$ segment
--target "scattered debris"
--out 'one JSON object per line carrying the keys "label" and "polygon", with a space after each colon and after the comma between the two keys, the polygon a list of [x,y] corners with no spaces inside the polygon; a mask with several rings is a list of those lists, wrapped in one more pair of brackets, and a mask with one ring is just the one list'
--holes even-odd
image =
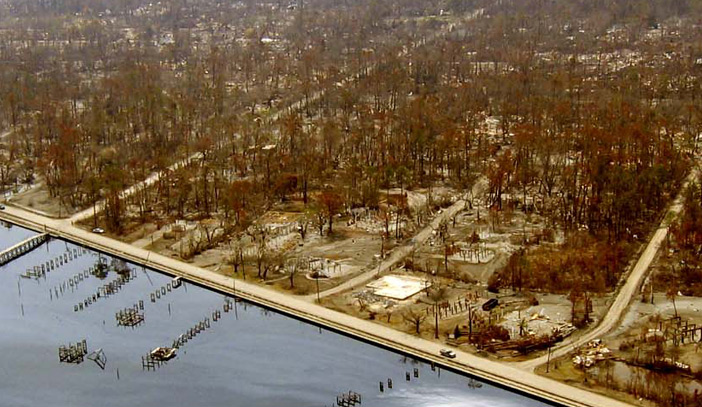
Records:
{"label": "scattered debris", "polygon": [[107,360],[104,352],[102,348],[98,349],[98,350],[94,351],[87,356],[88,359],[94,361],[103,371],[105,368]]}
{"label": "scattered debris", "polygon": [[82,341],[76,344],[70,344],[70,342],[68,346],[60,346],[58,350],[59,352],[59,361],[63,363],[73,363],[78,364],[83,363],[84,357],[87,353],[87,342],[84,338]]}
{"label": "scattered debris", "polygon": [[352,391],[347,392],[349,393],[343,393],[337,396],[337,400],[336,402],[337,406],[346,407],[351,407],[357,404],[361,404],[361,395]]}
{"label": "scattered debris", "polygon": [[145,321],[144,313],[139,311],[143,309],[143,301],[140,301],[140,304],[136,304],[131,308],[125,308],[124,310],[118,311],[115,315],[117,323],[121,326],[125,326],[134,327],[139,325]]}
{"label": "scattered debris", "polygon": [[163,362],[171,359],[175,357],[177,352],[176,348],[166,347],[157,347],[150,352],[150,356],[154,359]]}
{"label": "scattered debris", "polygon": [[598,362],[612,357],[611,350],[604,345],[601,339],[594,339],[587,344],[584,348],[580,349],[580,354],[575,355],[572,360],[575,366],[581,368],[589,368]]}

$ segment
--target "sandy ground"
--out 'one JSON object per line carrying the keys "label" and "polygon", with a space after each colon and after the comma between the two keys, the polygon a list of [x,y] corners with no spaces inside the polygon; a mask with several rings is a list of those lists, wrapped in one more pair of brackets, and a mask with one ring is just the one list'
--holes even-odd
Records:
{"label": "sandy ground", "polygon": [[[407,244],[416,229],[416,225],[409,223],[402,229],[407,238],[397,240],[393,237],[382,240],[379,233],[374,233],[354,224],[348,224],[346,216],[336,220],[334,227],[334,234],[327,236],[327,226],[324,227],[324,236],[320,236],[318,230],[313,225],[309,225],[307,236],[303,241],[297,232],[269,237],[269,248],[271,252],[278,253],[283,249],[287,258],[318,258],[332,261],[338,265],[334,270],[333,278],[320,280],[320,291],[340,285],[354,277],[373,270],[380,262],[382,244],[386,257],[400,244]],[[164,239],[164,230],[157,230],[155,225],[148,223],[136,227],[119,239],[134,245],[151,250],[170,257],[180,257],[178,240]],[[317,281],[311,281],[305,273],[298,273],[294,278],[294,288],[290,286],[289,276],[282,270],[270,270],[267,279],[260,282],[284,290],[291,290],[298,294],[313,294],[316,290]],[[231,252],[228,243],[208,250],[188,260],[199,266],[228,274],[230,267],[225,264]],[[280,225],[285,230],[290,230],[286,225],[295,224],[300,214],[294,205],[283,205],[277,210],[270,211],[261,217],[265,224]],[[427,200],[421,192],[406,191],[412,205],[421,205]],[[254,256],[246,259],[247,277],[256,276],[257,270]],[[363,221],[372,227],[368,230],[383,229],[382,221],[372,217]],[[253,252],[254,244],[248,244],[248,257]],[[441,217],[441,212],[434,214]]]}
{"label": "sandy ground", "polygon": [[[544,218],[534,214],[527,215],[515,210],[496,221],[490,217],[477,197],[473,207],[462,210],[448,222],[451,242],[466,244],[475,231],[480,237],[479,243],[486,253],[481,262],[451,257],[448,268],[464,282],[446,280],[446,285],[452,287],[448,302],[465,298],[467,293],[478,294],[477,304],[487,300],[486,283],[492,274],[505,265],[509,256],[534,234],[540,232],[545,226]],[[296,243],[292,245],[291,256],[316,257],[333,260],[342,265],[343,276],[319,281],[319,291],[325,291],[365,272],[370,272],[379,262],[381,239],[377,233],[370,233],[353,225],[347,225],[344,217],[335,223],[333,236],[320,237],[311,224],[305,241],[301,242],[296,233],[291,234]],[[524,296],[500,293],[502,303],[520,303],[505,306],[501,311],[502,323],[514,337],[518,336],[520,319],[525,318],[528,322],[527,329],[536,334],[547,334],[556,326],[570,321],[570,302],[566,296],[537,294],[539,305],[533,306],[524,303]],[[423,302],[421,293],[405,301],[383,301],[378,304],[362,304],[357,298],[358,289],[334,295],[325,301],[327,306],[367,319],[373,311],[379,320],[390,317],[387,324],[404,331],[413,329],[401,316],[404,309]],[[266,282],[256,279],[257,270],[254,259],[249,259],[245,265],[247,279],[284,291],[313,296],[317,288],[317,281],[307,278],[304,273],[297,273],[291,285],[289,276],[282,271],[270,270]],[[164,239],[163,230],[157,230],[154,224],[145,224],[123,237],[125,241],[170,257],[178,258],[177,242],[171,239]],[[233,275],[233,267],[226,263],[231,251],[227,244],[222,244],[190,259],[189,263],[229,276]],[[430,235],[426,242],[410,257],[427,270],[443,270],[443,247],[437,235]],[[440,320],[441,342],[454,327],[465,323],[468,315],[464,312]],[[272,211],[262,218],[273,224],[289,222],[300,214],[294,212]],[[595,322],[600,320],[611,301],[609,296],[593,297],[595,309],[592,315]],[[421,192],[408,191],[410,206],[423,203]],[[433,336],[433,325],[426,322],[422,326]],[[385,248],[388,253],[397,242],[390,239]],[[416,276],[427,277],[427,273],[419,272]],[[397,271],[389,270],[386,274]]]}
{"label": "sandy ground", "polygon": [[[341,283],[349,278],[373,267],[378,261],[381,242],[381,237],[336,224],[334,236],[320,238],[316,230],[309,229],[304,243],[296,232],[291,237],[296,243],[287,256],[294,257],[315,257],[333,260],[340,265],[341,275],[330,279],[320,279],[320,290],[325,290]],[[163,238],[166,228],[157,229],[155,224],[148,223],[138,227],[119,239],[135,246],[147,249],[174,258],[180,258],[179,253],[177,240]],[[233,267],[227,264],[227,259],[232,255],[227,243],[222,243],[216,247],[195,256],[186,262],[227,275],[233,275]],[[310,279],[303,273],[297,273],[294,279],[294,287],[290,287],[289,275],[281,271],[270,270],[266,281],[259,282],[284,291],[292,291],[296,294],[313,294],[316,290],[316,281]],[[250,258],[245,261],[246,278],[255,281],[257,272],[255,259]],[[386,250],[391,250],[395,242],[385,242]]]}
{"label": "sandy ground", "polygon": [[68,208],[65,206],[59,206],[57,199],[50,197],[47,190],[41,182],[34,184],[29,188],[9,198],[8,201],[17,206],[42,215],[52,217],[67,217],[76,212],[77,208]]}
{"label": "sandy ground", "polygon": [[[465,281],[476,281],[486,283],[493,273],[505,266],[510,255],[521,247],[524,241],[542,230],[545,226],[545,219],[535,214],[527,215],[519,211],[513,211],[509,217],[503,216],[499,223],[493,224],[480,200],[475,198],[473,208],[462,211],[455,216],[455,222],[449,222],[449,241],[459,247],[476,248],[480,247],[485,253],[479,257],[482,261],[478,262],[476,257],[464,259],[462,254],[457,253],[449,257],[449,268],[456,277]],[[443,262],[444,258],[442,241],[435,235],[426,242],[418,251],[416,256],[418,265],[426,269],[440,271],[445,269]],[[480,238],[480,242],[470,245],[469,240],[473,233],[477,233]]]}
{"label": "sandy ground", "polygon": [[372,235],[351,229],[347,228],[339,228],[334,237],[320,239],[318,234],[315,233],[308,241],[303,248],[295,251],[298,254],[307,256],[328,258],[350,266],[354,269],[349,272],[351,273],[357,272],[373,263],[374,255],[380,254],[381,244],[381,240],[380,236]]}
{"label": "sandy ground", "polygon": [[[624,317],[620,326],[604,338],[613,349],[618,349],[622,343],[639,339],[642,334],[650,334],[650,329],[657,329],[656,318],[666,319],[674,316],[675,312],[672,301],[666,298],[665,293],[654,293],[654,303],[644,303],[639,300],[635,300]],[[677,296],[675,302],[678,314],[682,320],[699,326],[702,322],[702,298],[696,297]],[[702,370],[702,350],[699,342],[685,344],[678,347],[680,352],[680,361],[690,365],[693,372]],[[621,356],[631,356],[632,352],[621,352]]]}
{"label": "sandy ground", "polygon": [[37,229],[43,229],[77,242],[86,244],[108,253],[123,256],[130,260],[154,266],[221,290],[227,290],[246,299],[272,308],[283,309],[301,318],[350,332],[372,341],[380,341],[385,344],[425,359],[441,361],[441,363],[480,377],[488,377],[505,386],[510,386],[569,404],[576,403],[593,407],[610,406],[625,406],[623,404],[523,371],[509,365],[496,363],[458,350],[455,359],[448,360],[438,356],[442,345],[410,335],[324,308],[304,299],[283,294],[246,282],[238,282],[220,274],[209,271],[114,240],[83,230],[72,225],[66,219],[61,221],[43,217],[8,206],[6,210],[1,212],[3,218]]}
{"label": "sandy ground", "polygon": [[[479,264],[476,258],[464,260],[455,256],[449,261],[451,269],[468,276],[459,281],[436,276],[422,272],[402,272],[424,278],[438,279],[450,289],[446,301],[451,302],[465,299],[468,294],[479,305],[491,296],[486,291],[486,282],[494,271],[504,266],[510,254],[522,244],[525,238],[543,228],[543,219],[536,215],[526,215],[516,210],[496,224],[486,217],[486,211],[476,207],[459,211],[455,218],[449,218],[449,235],[453,242],[467,242],[474,231],[480,235],[480,244],[486,253]],[[379,263],[381,240],[380,236],[353,225],[347,225],[343,218],[335,223],[333,236],[320,237],[317,230],[311,226],[303,243],[297,233],[272,239],[296,240],[288,256],[330,259],[341,264],[342,276],[319,280],[319,290],[323,292],[365,272],[371,272]],[[501,301],[508,304],[500,309],[501,322],[515,338],[518,334],[520,318],[528,319],[528,329],[537,334],[549,333],[556,325],[567,323],[570,318],[570,301],[563,295],[537,295],[539,306],[530,306],[520,294],[501,293]],[[339,293],[325,300],[324,305],[366,319],[372,315],[379,321],[400,330],[411,332],[414,328],[401,317],[408,308],[417,307],[426,308],[429,304],[423,293],[402,301],[366,298],[365,286]],[[318,282],[301,273],[295,275],[292,287],[289,276],[282,270],[270,270],[266,282],[256,278],[257,268],[253,258],[245,263],[246,278],[285,292],[315,296]],[[177,241],[163,238],[164,229],[157,230],[155,224],[144,224],[122,238],[125,241],[170,257],[179,258]],[[233,276],[233,266],[226,264],[231,252],[227,244],[223,243],[187,261],[192,264],[229,276]],[[426,265],[426,269],[442,270],[443,262],[442,247],[436,234],[429,234],[429,238],[410,256],[413,260]],[[438,341],[443,343],[456,326],[466,324],[467,310],[439,319],[440,336]],[[272,224],[284,224],[300,214],[272,210],[263,217]],[[594,320],[599,319],[606,308],[608,297],[593,298],[595,305]],[[422,204],[422,194],[410,190],[407,197],[415,204]],[[426,320],[420,329],[428,336],[434,336],[433,324]],[[384,243],[387,254],[398,242],[390,239]],[[384,271],[381,275],[397,273],[397,269]],[[540,315],[531,320],[533,314]],[[239,279],[245,277],[239,272]]]}
{"label": "sandy ground", "polygon": [[[632,302],[631,306],[623,318],[620,326],[609,334],[607,338],[615,338],[630,331],[643,322],[647,320],[650,316],[659,315],[664,318],[668,318],[674,316],[674,307],[672,301],[666,298],[664,293],[657,292],[654,296],[654,304],[642,302],[636,299]],[[683,319],[688,319],[692,323],[697,323],[698,325],[702,323],[702,297],[697,297],[677,296],[675,302],[678,313]]]}
{"label": "sandy ground", "polygon": [[[404,300],[396,300],[384,297],[375,296],[370,294],[371,290],[364,286],[356,289],[324,298],[322,304],[327,307],[364,319],[372,319],[379,323],[407,333],[415,333],[415,325],[403,317],[408,309],[422,310],[431,306],[432,302],[423,291]],[[433,314],[427,316],[420,325],[421,337],[440,343],[445,344],[448,332],[452,331],[456,324],[465,319],[468,313],[461,313],[448,318],[439,318],[439,338],[434,338],[435,324],[436,320]],[[458,287],[449,289],[446,300],[451,302],[464,297],[467,291],[485,293],[481,288],[469,285],[462,285]],[[400,269],[379,274],[380,276],[391,275],[404,275],[423,278],[427,275],[420,273],[415,273]],[[448,286],[449,280],[437,278],[433,280],[434,284]],[[478,299],[475,304],[482,303]]]}

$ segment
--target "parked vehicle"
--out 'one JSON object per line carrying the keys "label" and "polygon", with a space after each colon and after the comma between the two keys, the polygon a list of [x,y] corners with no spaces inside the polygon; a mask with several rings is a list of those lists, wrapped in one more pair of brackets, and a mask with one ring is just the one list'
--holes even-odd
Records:
{"label": "parked vehicle", "polygon": [[482,305],[482,309],[485,311],[489,311],[493,309],[499,304],[499,300],[495,298],[492,298],[488,300]]}

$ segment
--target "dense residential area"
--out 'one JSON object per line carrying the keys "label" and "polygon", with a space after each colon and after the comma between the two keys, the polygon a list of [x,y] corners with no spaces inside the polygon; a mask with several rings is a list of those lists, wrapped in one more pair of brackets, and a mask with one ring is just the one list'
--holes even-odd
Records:
{"label": "dense residential area", "polygon": [[284,1],[0,0],[0,184],[6,206],[50,218],[181,261],[390,328],[637,406],[702,406],[702,328],[702,175],[699,171],[702,128],[702,2],[691,0],[310,0]]}

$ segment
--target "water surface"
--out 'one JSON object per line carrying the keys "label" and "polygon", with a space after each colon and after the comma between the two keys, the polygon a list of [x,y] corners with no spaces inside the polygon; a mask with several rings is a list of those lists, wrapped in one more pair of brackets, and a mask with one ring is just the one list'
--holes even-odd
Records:
{"label": "water surface", "polygon": [[0,250],[6,249],[36,234],[36,233],[27,229],[22,228],[0,220]]}
{"label": "water surface", "polygon": [[[95,294],[100,287],[119,277],[112,269],[102,278],[83,274],[101,258],[109,265],[111,258],[59,240],[53,240],[34,251],[0,268],[0,388],[0,406],[191,406],[294,407],[335,405],[337,395],[351,390],[362,395],[362,406],[471,406],[475,407],[540,406],[544,403],[485,384],[478,388],[475,380],[438,368],[434,372],[428,364],[307,324],[244,302],[235,302],[218,293],[187,283],[151,303],[150,294],[171,282],[171,278],[138,265],[126,263],[135,277],[125,284],[117,294],[101,298],[82,310],[75,311],[75,306]],[[182,347],[175,358],[154,371],[144,370],[141,358],[156,346],[170,346],[174,339],[205,318],[211,318],[214,310],[219,310],[221,318]],[[87,340],[88,352],[103,349],[107,361],[104,371],[90,359],[78,364],[59,363],[58,347]],[[114,313],[138,303],[144,301],[145,323],[133,328],[118,326]],[[69,254],[72,259],[39,278],[20,277],[27,270]],[[14,226],[0,231],[0,243],[6,247],[33,233]],[[237,306],[229,312],[222,311],[226,300]],[[71,287],[67,281],[85,276]],[[387,378],[393,379],[393,389],[387,389]],[[385,382],[385,392],[379,392],[379,381]],[[411,381],[405,381],[405,372],[411,372]],[[419,370],[419,378],[414,377],[414,368]]]}

